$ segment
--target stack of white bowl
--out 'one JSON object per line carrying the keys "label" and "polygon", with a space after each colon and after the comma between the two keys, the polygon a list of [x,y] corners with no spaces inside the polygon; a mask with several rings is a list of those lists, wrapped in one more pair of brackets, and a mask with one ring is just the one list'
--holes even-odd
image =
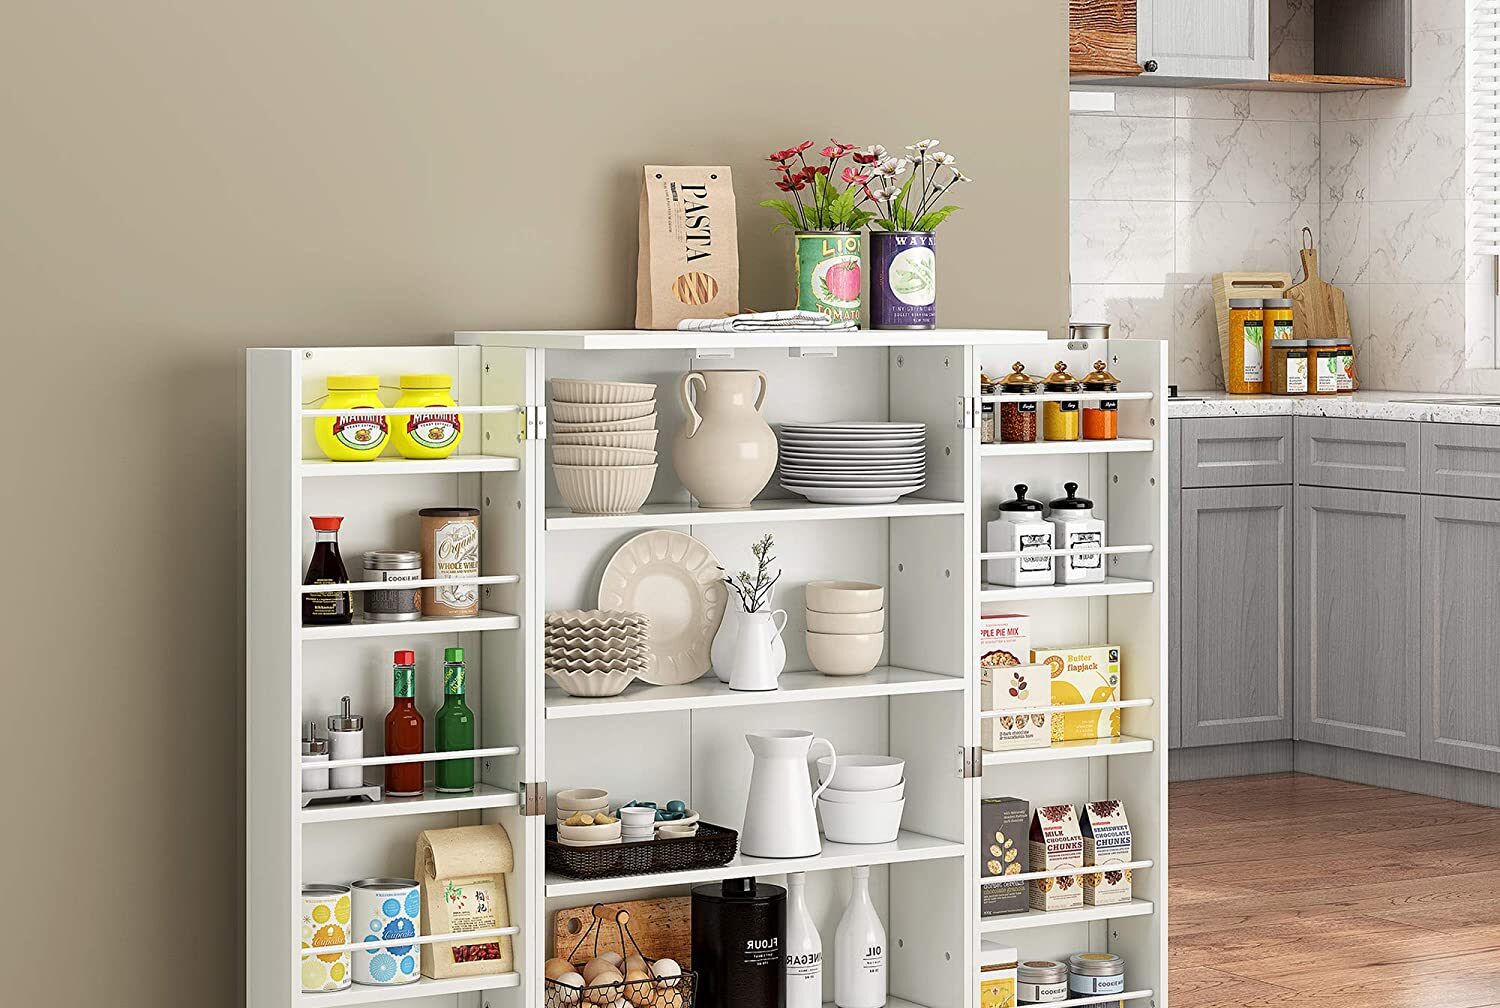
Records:
{"label": "stack of white bowl", "polygon": [[584,697],[608,697],[618,695],[649,665],[650,653],[647,638],[649,619],[640,613],[608,610],[577,610],[547,613],[544,622],[544,669],[549,678],[570,695]]}
{"label": "stack of white bowl", "polygon": [[572,511],[583,514],[628,514],[637,512],[650,494],[657,468],[655,446],[658,432],[654,384],[604,381],[572,378],[551,379],[552,396],[550,417],[553,470],[561,497]]}
{"label": "stack of white bowl", "polygon": [[649,841],[655,839],[656,831],[656,809],[644,806],[621,807],[619,814],[623,831],[622,838],[625,843]]}
{"label": "stack of white bowl", "polygon": [[582,813],[592,817],[600,815],[609,816],[610,793],[605,789],[584,787],[559,791],[554,799],[557,823],[557,840],[560,845],[580,847],[621,844],[622,830],[620,821],[611,816],[612,823],[567,826],[567,820]]}
{"label": "stack of white bowl", "polygon": [[778,430],[780,486],[819,504],[892,504],[902,496],[919,491],[925,484],[925,425],[921,423],[871,422],[780,424]]}
{"label": "stack of white bowl", "polygon": [[809,658],[816,669],[829,676],[853,676],[868,673],[877,666],[884,648],[884,628],[883,587],[875,584],[850,581],[813,581],[806,586],[806,641]]}
{"label": "stack of white bowl", "polygon": [[819,781],[827,784],[817,799],[824,836],[831,842],[853,844],[872,844],[894,842],[899,832],[904,806],[904,760],[883,755],[847,755],[821,758],[817,761]]}

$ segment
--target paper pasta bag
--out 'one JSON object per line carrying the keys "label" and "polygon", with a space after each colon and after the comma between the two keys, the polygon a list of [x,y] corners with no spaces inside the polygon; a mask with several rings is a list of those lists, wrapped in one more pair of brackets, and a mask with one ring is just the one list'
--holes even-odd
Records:
{"label": "paper pasta bag", "polygon": [[674,329],[684,319],[718,318],[739,313],[739,272],[735,199],[729,166],[672,166],[646,165],[643,170],[640,211],[636,327],[642,329]]}

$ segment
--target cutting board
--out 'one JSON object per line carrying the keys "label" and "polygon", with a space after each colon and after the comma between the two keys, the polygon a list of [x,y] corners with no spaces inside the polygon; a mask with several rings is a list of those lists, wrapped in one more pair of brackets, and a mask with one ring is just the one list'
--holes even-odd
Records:
{"label": "cutting board", "polygon": [[1285,296],[1293,301],[1294,331],[1297,339],[1350,339],[1350,327],[1345,296],[1342,290],[1322,279],[1319,272],[1318,251],[1313,247],[1311,229],[1304,228],[1304,247],[1300,250],[1305,279],[1286,290]]}
{"label": "cutting board", "polygon": [[[614,951],[624,956],[637,953],[627,936],[623,950],[617,919],[621,912],[627,915],[628,932],[643,953],[651,959],[672,958],[685,970],[691,968],[691,897],[684,896],[603,904],[593,904],[557,910],[554,917],[552,957],[568,958],[595,918],[599,920],[597,952]],[[594,936],[590,935],[574,957],[574,961],[590,959],[595,955]]]}

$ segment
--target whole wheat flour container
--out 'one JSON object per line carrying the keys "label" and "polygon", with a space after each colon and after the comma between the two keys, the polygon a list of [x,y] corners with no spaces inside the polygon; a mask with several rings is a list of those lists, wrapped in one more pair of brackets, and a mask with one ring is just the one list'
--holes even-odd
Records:
{"label": "whole wheat flour container", "polygon": [[643,170],[640,211],[636,327],[642,329],[675,329],[681,320],[723,317],[740,313],[736,209],[729,166],[674,166],[646,165]]}

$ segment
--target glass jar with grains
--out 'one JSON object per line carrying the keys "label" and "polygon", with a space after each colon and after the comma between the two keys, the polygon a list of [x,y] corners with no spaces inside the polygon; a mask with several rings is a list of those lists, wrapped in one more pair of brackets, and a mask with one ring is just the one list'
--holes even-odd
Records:
{"label": "glass jar with grains", "polygon": [[[1000,403],[1000,440],[1004,443],[1030,443],[1036,441],[1038,402],[1034,399],[1010,401],[1002,399]],[[1023,363],[1017,362],[1012,365],[1012,373],[998,383],[1000,395],[1035,396],[1039,389],[1039,384],[1035,378],[1026,374]]]}

